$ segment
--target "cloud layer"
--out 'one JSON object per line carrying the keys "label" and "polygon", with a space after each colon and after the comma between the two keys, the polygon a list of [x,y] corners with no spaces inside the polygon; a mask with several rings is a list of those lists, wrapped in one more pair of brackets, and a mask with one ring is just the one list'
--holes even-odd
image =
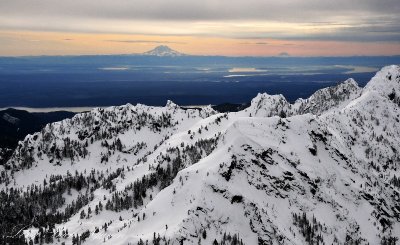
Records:
{"label": "cloud layer", "polygon": [[174,35],[215,36],[246,39],[269,38],[304,40],[326,40],[375,42],[379,41],[390,42],[400,42],[400,0],[329,0],[325,1],[317,0],[287,0],[273,1],[251,0],[204,0],[200,1],[182,0],[137,0],[133,1],[125,0],[73,0],[65,1],[43,0],[28,1],[24,0],[2,0],[0,4],[0,29],[17,29],[46,31],[75,32],[126,33],[153,35]]}

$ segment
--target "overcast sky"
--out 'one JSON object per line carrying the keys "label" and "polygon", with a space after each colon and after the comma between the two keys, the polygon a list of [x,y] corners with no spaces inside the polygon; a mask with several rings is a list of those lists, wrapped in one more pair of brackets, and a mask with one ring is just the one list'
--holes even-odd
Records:
{"label": "overcast sky", "polygon": [[[204,0],[198,1],[184,0],[6,0],[0,0],[0,46],[0,55],[68,53],[101,52],[101,46],[112,45],[112,49],[103,49],[107,53],[117,53],[127,49],[133,52],[140,51],[158,44],[170,44],[194,53],[206,53],[213,50],[197,50],[194,44],[202,41],[208,44],[223,45],[224,40],[232,45],[241,45],[248,44],[248,54],[274,55],[270,52],[286,52],[284,43],[291,43],[298,46],[298,50],[291,48],[292,53],[299,55],[308,55],[300,52],[299,46],[331,44],[342,48],[338,51],[338,55],[347,55],[346,44],[352,45],[359,42],[359,47],[368,48],[362,53],[362,48],[355,50],[361,54],[399,54],[400,36],[400,0],[281,0],[277,1],[259,0]],[[325,55],[322,49],[310,51],[309,55]],[[97,45],[88,50],[88,40]],[[26,41],[23,51],[16,48]],[[76,40],[77,36],[86,39]],[[269,43],[276,45],[267,48]],[[49,50],[45,50],[45,45],[49,46]],[[35,39],[35,34],[42,38]],[[103,40],[106,36],[112,39]],[[280,49],[275,47],[281,43]],[[245,48],[241,52],[246,55]]]}

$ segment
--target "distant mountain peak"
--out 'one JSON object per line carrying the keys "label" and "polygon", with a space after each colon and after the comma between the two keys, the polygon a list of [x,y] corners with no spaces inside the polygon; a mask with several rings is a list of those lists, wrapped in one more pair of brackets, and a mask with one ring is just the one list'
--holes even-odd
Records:
{"label": "distant mountain peak", "polygon": [[278,54],[278,57],[290,57],[291,55],[289,53],[285,52],[282,52]]}
{"label": "distant mountain peak", "polygon": [[168,46],[164,45],[162,45],[155,47],[155,48],[144,53],[143,54],[143,55],[158,56],[182,56],[186,55],[184,54],[172,49]]}

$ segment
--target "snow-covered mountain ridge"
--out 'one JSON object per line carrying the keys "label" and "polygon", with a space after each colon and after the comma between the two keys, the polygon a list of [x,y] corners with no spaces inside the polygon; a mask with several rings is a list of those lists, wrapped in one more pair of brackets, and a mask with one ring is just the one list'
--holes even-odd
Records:
{"label": "snow-covered mountain ridge", "polygon": [[278,115],[282,117],[310,113],[316,115],[320,115],[330,110],[338,110],[343,108],[351,101],[360,96],[362,90],[353,79],[349,79],[341,83],[336,86],[320,89],[307,99],[298,99],[294,104],[290,104],[283,95],[269,95],[265,93],[257,95],[251,102],[251,107],[243,111],[248,112],[249,116],[256,116],[269,117]]}
{"label": "snow-covered mountain ridge", "polygon": [[400,238],[400,126],[400,66],[388,66],[378,72],[364,88],[360,88],[354,80],[350,79],[336,86],[320,90],[307,99],[300,99],[290,105],[282,95],[259,94],[253,99],[250,107],[237,113],[218,113],[209,108],[184,110],[170,100],[164,108],[140,105],[128,105],[94,110],[57,123],[49,124],[40,132],[28,136],[21,142],[5,166],[1,166],[0,193],[1,237],[3,241],[25,241],[54,243],[119,244],[167,244],[391,244]]}

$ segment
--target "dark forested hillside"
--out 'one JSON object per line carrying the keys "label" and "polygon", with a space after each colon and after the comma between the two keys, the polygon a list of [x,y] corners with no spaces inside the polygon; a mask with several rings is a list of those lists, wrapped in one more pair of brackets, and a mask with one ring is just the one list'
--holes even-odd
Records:
{"label": "dark forested hillside", "polygon": [[59,111],[43,113],[32,113],[27,111],[14,109],[8,108],[10,109],[2,110],[0,112],[0,165],[9,157],[7,157],[16,146],[19,140],[22,140],[27,134],[31,134],[35,132],[39,131],[48,123],[62,120],[67,118],[71,118],[76,113],[64,111]]}

